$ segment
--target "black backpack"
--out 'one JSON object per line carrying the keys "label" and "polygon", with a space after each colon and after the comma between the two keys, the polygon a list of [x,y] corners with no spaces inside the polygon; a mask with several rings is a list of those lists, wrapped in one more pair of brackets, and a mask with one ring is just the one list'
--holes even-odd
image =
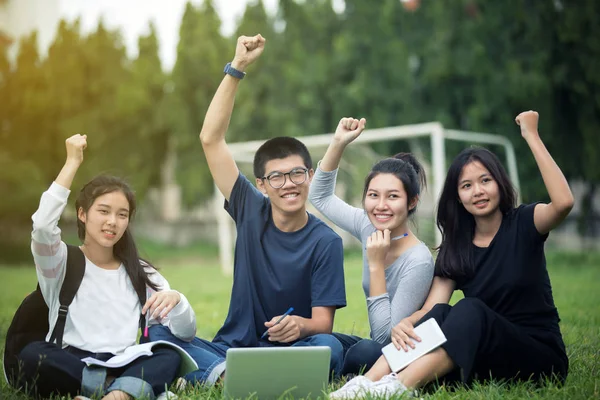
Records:
{"label": "black backpack", "polygon": [[[7,332],[3,360],[4,371],[7,382],[14,387],[18,386],[19,361],[18,356],[23,348],[28,344],[35,341],[44,341],[49,329],[48,315],[49,311],[38,284],[36,289],[25,298],[17,310]],[[73,300],[79,288],[85,272],[85,256],[78,246],[67,245],[67,258],[65,278],[60,291],[59,298],[60,305],[58,313],[58,318],[50,338],[50,342],[56,341],[57,346],[62,347],[63,335],[69,307]],[[135,288],[141,305],[146,302],[145,285],[141,288]],[[143,329],[146,318],[141,314],[139,326]]]}

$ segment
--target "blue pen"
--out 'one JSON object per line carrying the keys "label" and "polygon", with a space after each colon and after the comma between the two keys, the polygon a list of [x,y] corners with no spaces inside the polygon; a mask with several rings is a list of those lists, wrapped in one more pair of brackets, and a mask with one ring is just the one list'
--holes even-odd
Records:
{"label": "blue pen", "polygon": [[[408,236],[408,233],[404,233],[404,234],[394,237],[389,240],[393,241],[398,240]],[[364,248],[366,249],[366,244]]]}
{"label": "blue pen", "polygon": [[391,238],[392,241],[401,239],[408,236],[408,233],[404,233],[404,234]]}
{"label": "blue pen", "polygon": [[[293,312],[294,308],[292,307],[290,307],[275,323],[273,326],[274,326],[280,323],[285,317]],[[261,339],[263,339],[268,335],[268,331],[269,330],[265,331],[261,337]]]}

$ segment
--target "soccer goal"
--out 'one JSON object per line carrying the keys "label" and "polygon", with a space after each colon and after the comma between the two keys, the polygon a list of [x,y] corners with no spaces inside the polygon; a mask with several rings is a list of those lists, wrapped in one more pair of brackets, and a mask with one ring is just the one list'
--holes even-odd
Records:
{"label": "soccer goal", "polygon": [[[520,189],[514,148],[509,139],[503,136],[494,134],[444,129],[440,122],[432,122],[419,124],[365,130],[353,143],[364,143],[387,142],[425,137],[430,137],[431,154],[429,178],[434,203],[436,204],[441,192],[446,172],[445,141],[450,140],[461,141],[470,144],[483,144],[503,146],[506,152],[506,161],[510,177],[518,193]],[[223,207],[224,198],[215,186],[214,204],[218,228],[218,239],[221,269],[226,274],[231,274],[233,270],[233,253],[235,237],[235,231],[233,222]],[[239,165],[246,164],[252,164],[255,152],[266,140],[258,140],[245,142],[228,144],[233,156]],[[310,150],[323,150],[330,144],[333,133],[298,137]],[[435,212],[430,219],[435,235],[435,245],[439,244],[441,240],[441,234],[435,226]]]}

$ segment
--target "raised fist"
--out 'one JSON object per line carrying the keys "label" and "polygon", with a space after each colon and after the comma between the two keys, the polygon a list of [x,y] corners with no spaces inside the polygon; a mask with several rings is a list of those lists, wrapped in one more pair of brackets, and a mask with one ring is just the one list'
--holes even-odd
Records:
{"label": "raised fist", "polygon": [[266,40],[259,34],[253,37],[245,36],[240,36],[237,41],[236,49],[234,58],[232,62],[232,67],[241,71],[244,71],[246,67],[254,62],[263,52]]}
{"label": "raised fist", "polygon": [[365,128],[366,122],[365,117],[359,120],[354,118],[342,118],[339,123],[336,129],[334,136],[334,140],[338,141],[345,146],[349,144],[359,136]]}
{"label": "raised fist", "polygon": [[66,147],[67,155],[67,161],[72,161],[76,162],[80,164],[83,160],[83,151],[87,146],[87,135],[76,134],[66,139],[65,143]]}
{"label": "raised fist", "polygon": [[529,135],[538,135],[538,126],[539,114],[535,111],[530,110],[521,113],[515,118],[515,122],[520,126],[522,135],[525,139]]}

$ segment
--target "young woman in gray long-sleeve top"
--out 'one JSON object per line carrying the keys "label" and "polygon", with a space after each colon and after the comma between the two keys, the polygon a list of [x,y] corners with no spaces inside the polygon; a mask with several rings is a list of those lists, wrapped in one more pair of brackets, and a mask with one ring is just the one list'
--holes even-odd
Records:
{"label": "young woman in gray long-sleeve top", "polygon": [[372,169],[366,179],[363,195],[364,209],[353,207],[334,195],[334,191],[338,166],[345,147],[360,135],[366,124],[366,119],[341,118],[333,139],[312,180],[309,197],[312,204],[328,219],[360,240],[363,245],[363,287],[367,301],[368,315],[372,340],[364,340],[358,337],[335,333],[346,351],[343,374],[356,373],[363,368],[369,368],[377,359],[383,346],[390,342],[392,329],[402,320],[421,308],[428,294],[433,277],[434,263],[430,251],[408,228],[409,217],[416,211],[421,188],[425,183],[423,168],[411,154],[402,154],[379,161]]}

